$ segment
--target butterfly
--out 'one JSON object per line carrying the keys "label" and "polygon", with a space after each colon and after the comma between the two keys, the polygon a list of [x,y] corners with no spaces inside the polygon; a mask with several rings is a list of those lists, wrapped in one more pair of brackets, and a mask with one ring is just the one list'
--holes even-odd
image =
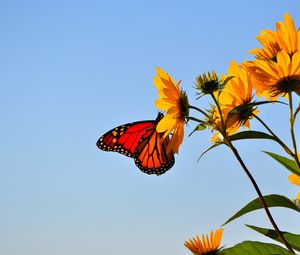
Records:
{"label": "butterfly", "polygon": [[157,119],[152,120],[139,121],[125,124],[117,127],[109,131],[99,138],[96,144],[99,149],[106,151],[112,151],[117,152],[129,157],[133,158],[136,165],[141,171],[147,174],[153,174],[160,175],[166,172],[174,165],[175,161],[174,154],[171,152],[167,153],[167,147],[170,142],[169,135],[162,140],[164,134],[156,132],[156,127],[158,123],[164,116],[162,113],[158,113]]}

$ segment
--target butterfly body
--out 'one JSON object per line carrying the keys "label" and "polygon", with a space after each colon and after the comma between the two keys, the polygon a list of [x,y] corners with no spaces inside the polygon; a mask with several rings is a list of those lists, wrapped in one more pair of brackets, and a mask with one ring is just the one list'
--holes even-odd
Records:
{"label": "butterfly body", "polygon": [[163,133],[159,133],[156,131],[156,127],[159,121],[163,118],[163,114],[160,112],[155,120],[138,121],[119,126],[109,131],[99,138],[97,142],[97,147],[102,150],[107,151],[112,151],[117,152],[129,157],[134,158],[135,163],[138,168],[145,173],[159,175],[164,173],[172,167],[175,163],[174,154],[171,152],[167,152],[167,147],[170,141],[168,136],[163,140]]}

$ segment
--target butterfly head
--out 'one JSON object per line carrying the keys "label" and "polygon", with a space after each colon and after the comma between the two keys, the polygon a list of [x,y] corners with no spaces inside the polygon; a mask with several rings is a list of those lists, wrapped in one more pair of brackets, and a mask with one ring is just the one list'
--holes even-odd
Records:
{"label": "butterfly head", "polygon": [[157,123],[164,117],[164,114],[160,112],[159,112],[155,121],[157,125]]}

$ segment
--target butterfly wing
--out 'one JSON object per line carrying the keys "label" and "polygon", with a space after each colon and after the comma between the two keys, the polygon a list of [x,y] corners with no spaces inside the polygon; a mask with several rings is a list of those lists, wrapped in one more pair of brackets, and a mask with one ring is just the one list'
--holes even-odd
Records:
{"label": "butterfly wing", "polygon": [[102,150],[107,151],[112,151],[117,152],[129,157],[133,157],[137,146],[141,138],[147,131],[155,129],[156,124],[154,120],[147,121],[141,121],[125,124],[117,127],[109,131],[99,138],[97,142],[97,147]]}
{"label": "butterfly wing", "polygon": [[167,152],[167,147],[170,142],[169,136],[165,137],[165,139],[162,139],[164,134],[156,132],[156,127],[158,123],[164,116],[162,113],[158,113],[158,115],[155,121],[155,126],[151,129],[147,130],[142,136],[135,151],[134,156],[135,163],[139,169],[145,173],[149,174],[153,174],[160,175],[164,173],[170,169],[174,165],[175,161],[173,152]]}
{"label": "butterfly wing", "polygon": [[145,173],[149,174],[153,174],[160,175],[164,173],[170,169],[174,165],[175,161],[173,152],[167,153],[167,147],[170,141],[169,136],[162,140],[163,134],[156,132],[156,126],[154,130],[150,130],[145,133],[142,137],[135,151],[134,157],[135,163],[139,169]]}

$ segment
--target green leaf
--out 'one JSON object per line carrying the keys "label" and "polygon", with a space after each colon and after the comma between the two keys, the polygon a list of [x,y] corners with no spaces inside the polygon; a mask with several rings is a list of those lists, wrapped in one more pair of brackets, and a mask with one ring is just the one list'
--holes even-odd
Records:
{"label": "green leaf", "polygon": [[225,87],[228,82],[233,78],[235,77],[233,76],[228,76],[223,82],[222,86]]}
{"label": "green leaf", "polygon": [[223,255],[278,255],[291,254],[291,252],[287,250],[282,247],[275,244],[259,242],[251,241],[245,241],[243,242],[238,244],[232,247],[224,249],[218,254]]}
{"label": "green leaf", "polygon": [[[287,208],[300,212],[300,209],[294,202],[287,198],[283,196],[275,194],[271,194],[271,195],[264,196],[264,198],[268,207],[283,207]],[[240,210],[230,218],[222,225],[224,225],[242,216],[243,215],[255,210],[262,209],[263,207],[261,202],[259,198],[256,198],[249,203]]]}
{"label": "green leaf", "polygon": [[199,124],[195,127],[195,129],[188,135],[190,136],[196,131],[201,131],[206,129],[206,125],[201,123]]}
{"label": "green leaf", "polygon": [[244,139],[268,139],[275,140],[273,136],[270,135],[263,132],[257,131],[244,131],[242,132],[241,132],[234,134],[230,136],[230,140],[232,141]]}
{"label": "green leaf", "polygon": [[266,104],[273,103],[280,103],[286,105],[287,105],[287,103],[275,100],[271,101],[262,101],[250,103],[250,105],[254,106]]}
{"label": "green leaf", "polygon": [[299,171],[295,162],[295,161],[290,159],[283,156],[281,156],[277,154],[265,151],[262,151],[267,154],[278,162],[288,170],[293,173],[299,176],[300,176],[300,171]]}
{"label": "green leaf", "polygon": [[195,129],[199,131],[205,130],[206,128],[206,124],[198,124]]}
{"label": "green leaf", "polygon": [[[272,239],[282,243],[282,241],[278,235],[277,234],[275,230],[257,227],[256,226],[248,225],[246,223],[246,226],[268,237]],[[292,247],[294,249],[300,251],[300,235],[298,235],[291,233],[282,231],[281,233],[282,233],[284,237],[287,241]]]}

